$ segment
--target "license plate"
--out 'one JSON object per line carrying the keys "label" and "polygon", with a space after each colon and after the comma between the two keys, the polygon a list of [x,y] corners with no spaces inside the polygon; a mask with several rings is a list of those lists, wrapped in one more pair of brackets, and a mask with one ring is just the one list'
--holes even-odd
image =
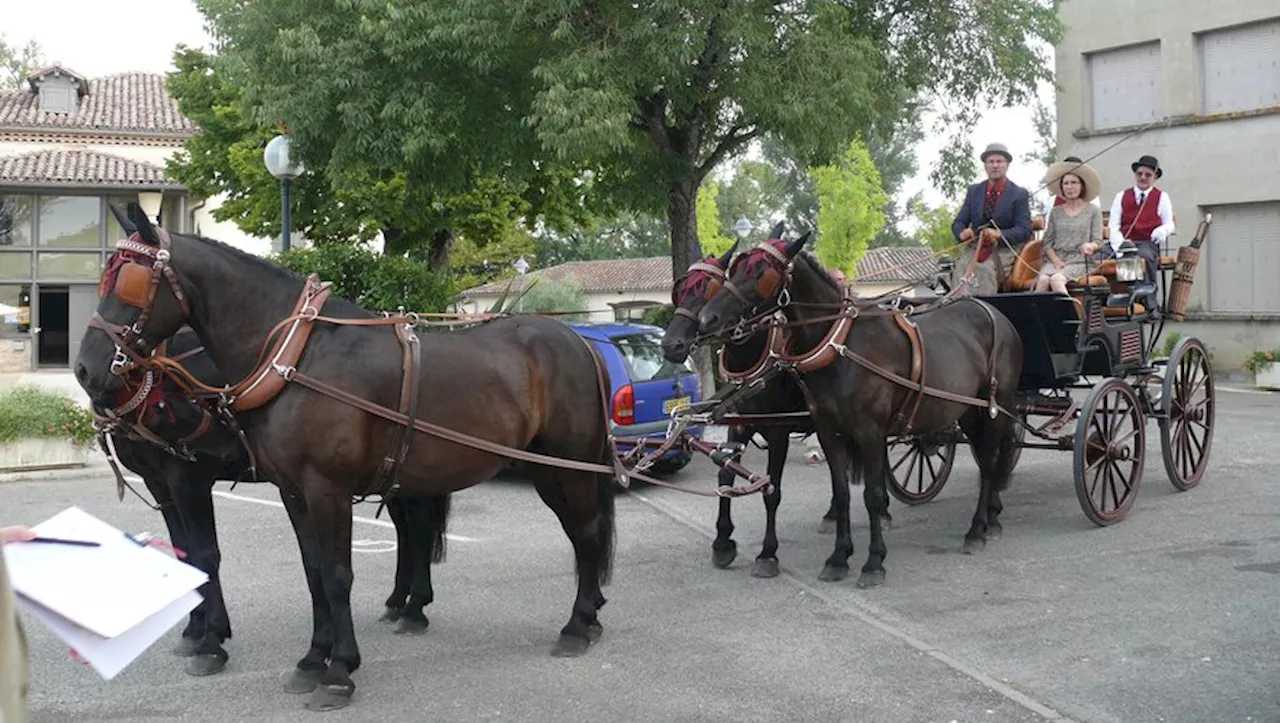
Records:
{"label": "license plate", "polygon": [[663,411],[664,415],[669,415],[674,412],[686,410],[691,406],[691,397],[686,396],[684,397],[672,398],[664,401],[663,406]]}

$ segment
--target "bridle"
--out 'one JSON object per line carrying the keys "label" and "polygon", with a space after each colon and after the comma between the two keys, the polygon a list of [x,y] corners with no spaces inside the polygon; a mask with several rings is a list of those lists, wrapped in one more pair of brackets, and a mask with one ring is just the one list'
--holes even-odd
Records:
{"label": "bridle", "polygon": [[140,315],[133,324],[116,324],[107,320],[96,310],[87,324],[104,332],[115,345],[115,353],[110,368],[112,375],[123,376],[139,366],[144,366],[148,357],[153,355],[158,344],[150,344],[144,336],[144,328],[153,311],[162,276],[166,280],[185,318],[191,317],[188,303],[171,265],[171,239],[164,229],[156,228],[159,241],[158,246],[143,242],[138,232],[116,243],[116,251],[109,260],[100,280],[99,293],[100,298],[111,292],[124,304],[140,310]]}
{"label": "bridle", "polygon": [[696,292],[705,279],[705,287],[701,292],[705,301],[710,301],[726,283],[727,277],[724,269],[720,267],[715,257],[708,257],[690,265],[685,274],[675,281],[672,288],[672,304],[675,309],[674,314],[690,320],[696,325],[699,321],[696,313],[684,307],[683,303],[691,294]]}

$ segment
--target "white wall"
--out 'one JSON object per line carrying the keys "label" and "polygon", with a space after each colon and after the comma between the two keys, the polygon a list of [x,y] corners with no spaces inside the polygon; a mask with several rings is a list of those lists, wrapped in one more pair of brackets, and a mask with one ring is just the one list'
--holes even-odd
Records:
{"label": "white wall", "polygon": [[[586,294],[587,309],[591,312],[587,320],[593,322],[611,322],[615,320],[614,312],[610,304],[639,301],[649,301],[661,304],[670,304],[670,291],[648,291],[646,292],[603,292]],[[462,313],[478,313],[486,310],[497,301],[497,294],[469,299],[458,305],[458,311]]]}

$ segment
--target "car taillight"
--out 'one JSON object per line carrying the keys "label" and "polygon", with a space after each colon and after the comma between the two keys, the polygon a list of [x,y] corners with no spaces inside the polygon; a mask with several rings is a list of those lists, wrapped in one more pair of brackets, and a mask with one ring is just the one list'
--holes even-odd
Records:
{"label": "car taillight", "polygon": [[614,394],[612,402],[612,420],[619,425],[631,425],[634,421],[634,391],[632,385],[628,384],[621,387]]}

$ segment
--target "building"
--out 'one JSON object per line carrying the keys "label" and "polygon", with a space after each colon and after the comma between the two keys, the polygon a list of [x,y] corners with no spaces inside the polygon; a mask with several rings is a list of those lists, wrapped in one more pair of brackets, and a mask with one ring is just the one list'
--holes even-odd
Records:
{"label": "building", "polygon": [[122,234],[106,204],[137,204],[169,231],[200,232],[256,253],[270,250],[270,241],[248,237],[231,223],[218,223],[210,216],[218,200],[191,198],[183,187],[165,174],[164,163],[197,131],[168,95],[160,74],[130,73],[90,79],[58,64],[32,72],[22,89],[0,92],[0,373],[44,368],[66,369],[74,359],[88,319],[97,305],[96,285],[107,257]]}
{"label": "building", "polygon": [[640,321],[645,310],[669,304],[673,282],[670,257],[646,258],[570,262],[532,272],[513,281],[496,281],[461,292],[458,306],[459,312],[472,313],[488,310],[508,288],[518,289],[524,278],[573,283],[583,293],[589,322]]}
{"label": "building", "polygon": [[934,294],[927,284],[939,271],[938,258],[932,250],[926,247],[910,247],[884,247],[868,249],[857,263],[852,287],[859,296],[869,298],[892,292],[900,292],[909,297]]}
{"label": "building", "polygon": [[1064,0],[1059,13],[1068,31],[1056,51],[1059,154],[1088,158],[1103,178],[1103,208],[1108,208],[1113,195],[1133,182],[1130,164],[1144,153],[1158,157],[1165,176],[1156,184],[1170,194],[1179,226],[1172,245],[1187,245],[1206,212],[1214,216],[1201,253],[1187,321],[1170,328],[1203,339],[1213,352],[1217,371],[1240,372],[1243,359],[1252,350],[1280,348],[1280,150],[1280,5],[1272,0],[1241,0],[1213,3],[1179,0],[1163,3],[1113,3],[1102,0]]}

